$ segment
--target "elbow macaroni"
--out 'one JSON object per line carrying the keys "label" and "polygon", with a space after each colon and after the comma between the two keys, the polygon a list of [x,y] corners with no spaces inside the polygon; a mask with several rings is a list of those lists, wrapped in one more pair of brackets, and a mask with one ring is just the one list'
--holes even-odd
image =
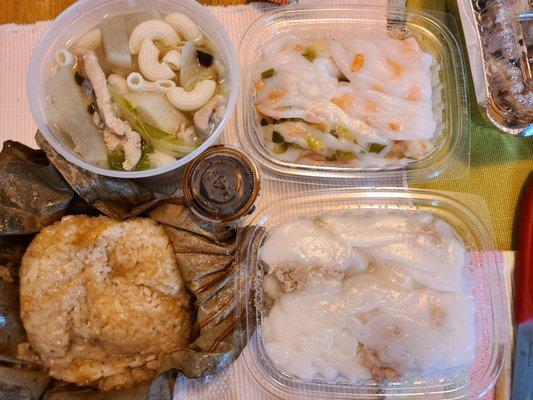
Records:
{"label": "elbow macaroni", "polygon": [[94,29],[82,35],[75,43],[74,47],[90,50],[94,50],[100,46],[102,37],[100,29]]}
{"label": "elbow macaroni", "polygon": [[108,83],[112,85],[118,89],[120,93],[124,94],[128,92],[128,86],[127,82],[125,78],[119,75],[115,74],[110,74],[107,79],[108,79]]}
{"label": "elbow macaroni", "polygon": [[145,81],[142,75],[136,72],[132,72],[128,77],[126,81],[128,89],[133,92],[150,92],[165,93],[171,88],[177,85],[171,80],[160,80],[153,82]]}
{"label": "elbow macaroni", "polygon": [[65,49],[59,49],[55,54],[55,61],[59,68],[60,67],[68,67],[73,66],[75,62],[75,58],[73,54],[69,51]]}
{"label": "elbow macaroni", "polygon": [[144,90],[145,86],[145,81],[141,74],[136,72],[132,72],[134,73],[129,74],[127,78],[127,86],[130,91],[135,92],[141,92]]}
{"label": "elbow macaroni", "polygon": [[145,38],[140,47],[137,60],[140,72],[149,80],[153,81],[171,79],[175,78],[175,74],[167,64],[159,61],[159,50],[150,38]]}
{"label": "elbow macaroni", "polygon": [[154,91],[160,92],[163,93],[167,93],[172,87],[176,87],[176,85],[174,81],[170,80],[159,80],[155,82],[154,83]]}
{"label": "elbow macaroni", "polygon": [[195,111],[202,107],[203,105],[213,97],[216,89],[216,82],[212,80],[203,80],[196,84],[195,88],[189,92],[180,87],[172,87],[166,94],[167,98],[172,105],[179,110],[184,111]]}
{"label": "elbow macaroni", "polygon": [[175,50],[169,50],[165,55],[162,60],[164,62],[169,65],[169,67],[173,70],[180,70],[181,64],[181,54],[179,51]]}
{"label": "elbow macaroni", "polygon": [[164,21],[170,25],[179,32],[182,37],[187,41],[193,41],[197,45],[201,45],[203,41],[203,36],[198,26],[192,19],[185,15],[181,13],[172,13],[165,16]]}
{"label": "elbow macaroni", "polygon": [[154,20],[148,20],[141,23],[134,29],[130,36],[129,40],[130,52],[135,55],[139,52],[143,42],[147,39],[160,41],[165,46],[175,46],[179,41],[179,36],[173,27],[167,23],[162,21],[153,19]]}

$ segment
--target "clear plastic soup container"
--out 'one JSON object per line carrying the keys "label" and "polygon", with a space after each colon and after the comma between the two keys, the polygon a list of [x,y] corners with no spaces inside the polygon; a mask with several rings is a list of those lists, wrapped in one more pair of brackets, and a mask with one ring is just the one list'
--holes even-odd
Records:
{"label": "clear plastic soup container", "polygon": [[[208,9],[194,0],[80,0],[68,8],[55,19],[38,43],[33,53],[30,63],[27,87],[30,109],[38,128],[49,143],[63,156],[69,161],[82,168],[103,175],[124,178],[143,178],[162,174],[180,167],[192,160],[210,146],[216,143],[233,112],[239,91],[239,66],[234,45],[224,27]],[[224,116],[207,140],[196,149],[177,161],[161,167],[140,171],[117,171],[93,165],[83,160],[65,144],[54,128],[48,122],[46,114],[47,95],[43,85],[54,69],[54,56],[57,50],[67,47],[85,33],[96,26],[104,17],[149,10],[164,13],[181,12],[193,19],[214,45],[218,57],[227,70],[225,79],[230,88],[228,96],[227,110]]]}
{"label": "clear plastic soup container", "polygon": [[[254,378],[266,390],[279,398],[306,398],[310,397],[368,399],[380,398],[469,399],[480,398],[492,388],[500,372],[507,349],[506,338],[507,330],[510,323],[508,315],[504,313],[504,286],[496,256],[493,235],[485,220],[472,211],[470,207],[447,194],[423,190],[413,190],[398,188],[377,189],[341,189],[316,191],[281,199],[260,211],[251,223],[253,227],[247,246],[246,273],[249,278],[247,291],[254,297],[248,300],[256,305],[248,308],[247,319],[249,335],[253,335],[253,328],[257,323],[257,329],[251,340],[250,352],[245,352],[245,362]],[[452,226],[469,252],[470,262],[466,277],[472,287],[476,305],[475,323],[476,345],[474,362],[470,368],[462,371],[446,372],[434,377],[392,382],[361,381],[356,383],[345,381],[330,382],[322,380],[307,381],[285,374],[271,361],[265,351],[261,334],[262,318],[269,314],[264,302],[261,284],[264,273],[258,259],[258,251],[271,229],[282,222],[303,216],[310,217],[322,214],[343,213],[350,210],[373,210],[377,211],[402,210],[408,212],[429,211]],[[474,195],[477,205],[482,204],[486,208],[481,199]]]}
{"label": "clear plastic soup container", "polygon": [[[369,179],[380,182],[406,178],[412,182],[422,182],[444,174],[448,177],[456,177],[467,171],[469,164],[470,128],[466,81],[460,48],[456,40],[457,28],[452,15],[440,13],[430,14],[422,12],[367,6],[297,6],[269,12],[259,18],[246,30],[240,45],[240,58],[243,68],[242,76],[243,100],[237,109],[239,136],[241,144],[269,176],[276,179],[317,180]],[[370,34],[375,29],[383,29],[385,23],[389,30],[403,37],[415,37],[424,51],[433,55],[435,61],[431,69],[433,76],[432,82],[434,119],[438,124],[434,151],[428,156],[405,167],[391,166],[383,168],[359,168],[348,166],[320,166],[299,164],[281,161],[273,157],[264,146],[258,118],[255,111],[253,82],[256,78],[256,68],[265,44],[286,34],[294,34],[309,38],[327,37],[340,38],[352,35]]]}

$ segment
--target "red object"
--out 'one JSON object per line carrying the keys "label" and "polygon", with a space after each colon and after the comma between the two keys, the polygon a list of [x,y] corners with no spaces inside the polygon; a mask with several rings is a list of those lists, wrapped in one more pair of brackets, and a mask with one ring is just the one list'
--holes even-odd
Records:
{"label": "red object", "polygon": [[522,211],[519,219],[518,234],[518,249],[515,270],[515,319],[518,324],[529,322],[533,322],[533,175],[530,175],[527,185],[524,192]]}

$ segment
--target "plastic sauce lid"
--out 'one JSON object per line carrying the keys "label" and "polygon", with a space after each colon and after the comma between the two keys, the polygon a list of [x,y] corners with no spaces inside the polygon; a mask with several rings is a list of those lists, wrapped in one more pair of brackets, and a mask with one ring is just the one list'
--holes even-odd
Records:
{"label": "plastic sauce lid", "polygon": [[200,217],[215,222],[225,222],[234,221],[248,214],[253,211],[253,207],[260,191],[260,178],[256,167],[251,159],[235,148],[223,145],[217,145],[211,147],[187,165],[184,176],[183,190],[185,201],[190,208]]}

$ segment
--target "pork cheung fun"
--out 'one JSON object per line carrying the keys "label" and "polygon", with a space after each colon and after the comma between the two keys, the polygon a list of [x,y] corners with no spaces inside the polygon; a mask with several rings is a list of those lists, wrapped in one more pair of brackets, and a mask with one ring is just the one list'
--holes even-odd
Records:
{"label": "pork cheung fun", "polygon": [[140,12],[122,15],[105,17],[101,22],[65,48],[57,50],[53,74],[44,84],[49,100],[47,116],[65,145],[91,164],[116,170],[133,171],[162,167],[192,152],[206,140],[225,115],[228,88],[224,78],[226,70],[218,58],[217,52],[210,40],[193,20],[181,13],[162,14],[155,12]]}
{"label": "pork cheung fun", "polygon": [[376,167],[399,166],[427,157],[434,148],[438,125],[433,108],[432,80],[434,60],[431,55],[422,51],[416,39],[410,37],[403,40],[391,38],[384,32],[368,38],[351,36],[340,39],[307,39],[292,35],[283,36],[265,45],[257,67],[255,81],[255,106],[266,148],[275,157],[283,161],[319,165],[345,165],[357,167]]}
{"label": "pork cheung fun", "polygon": [[268,267],[262,282],[266,305],[271,304],[262,321],[261,332],[266,352],[271,360],[284,372],[308,380],[319,378],[328,380],[347,379],[354,381],[370,379],[391,380],[413,377],[429,378],[443,372],[467,367],[473,362],[475,351],[474,299],[463,274],[469,261],[466,249],[448,224],[425,212],[366,212],[289,220],[274,228],[268,235],[259,253],[260,260]]}

